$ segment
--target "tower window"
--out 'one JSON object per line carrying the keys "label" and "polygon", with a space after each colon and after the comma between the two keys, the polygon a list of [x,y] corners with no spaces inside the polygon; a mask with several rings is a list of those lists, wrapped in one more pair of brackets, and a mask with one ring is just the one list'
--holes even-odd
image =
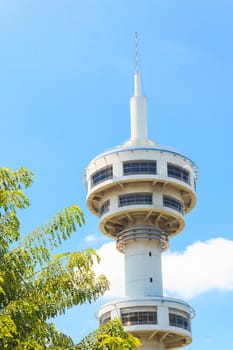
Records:
{"label": "tower window", "polygon": [[152,193],[130,193],[132,194],[127,194],[119,196],[119,207],[131,205],[144,204],[152,204]]}
{"label": "tower window", "polygon": [[100,319],[100,324],[102,324],[106,323],[111,320],[111,314],[112,313],[108,312],[104,314],[103,314]]}
{"label": "tower window", "polygon": [[179,166],[169,163],[167,165],[167,173],[169,177],[172,177],[187,183],[190,184],[190,173],[185,169]]}
{"label": "tower window", "polygon": [[140,324],[157,324],[157,312],[153,311],[143,311],[139,312],[135,311],[136,312],[122,312],[121,314],[121,318],[123,326],[128,326]]}
{"label": "tower window", "polygon": [[152,256],[151,250],[149,253],[149,256]]}
{"label": "tower window", "polygon": [[168,196],[163,196],[163,205],[167,207],[171,208],[178,211],[183,214],[184,213],[184,209],[182,204],[177,200]]}
{"label": "tower window", "polygon": [[99,210],[99,215],[102,216],[104,214],[109,211],[110,207],[110,200],[108,200],[104,202],[101,206]]}
{"label": "tower window", "polygon": [[91,180],[92,178],[92,186],[94,186],[101,182],[111,178],[113,177],[113,170],[112,165],[105,167],[99,170],[93,174]]}
{"label": "tower window", "polygon": [[154,282],[153,281],[152,277],[150,277],[150,283]]}
{"label": "tower window", "polygon": [[169,313],[169,322],[170,326],[174,326],[186,329],[190,331],[191,329],[190,320],[188,318],[178,314],[173,313]]}
{"label": "tower window", "polygon": [[135,161],[129,161],[123,162],[123,175],[146,174],[157,174],[157,166],[156,161],[146,160],[137,160]]}

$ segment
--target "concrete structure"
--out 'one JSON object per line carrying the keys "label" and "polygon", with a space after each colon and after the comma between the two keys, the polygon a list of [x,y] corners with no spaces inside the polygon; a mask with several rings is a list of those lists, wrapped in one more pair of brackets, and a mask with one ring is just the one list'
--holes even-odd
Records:
{"label": "concrete structure", "polygon": [[99,311],[99,322],[103,323],[117,316],[121,318],[125,330],[140,338],[142,344],[141,349],[151,350],[178,349],[190,343],[192,339],[191,330],[191,320],[194,315],[193,309],[186,302],[163,296],[161,260],[161,253],[168,248],[168,242],[169,238],[181,232],[185,225],[184,216],[195,206],[196,200],[195,188],[197,177],[197,169],[195,165],[189,158],[169,148],[159,145],[148,139],[147,130],[146,99],[141,95],[140,80],[140,75],[137,68],[134,77],[134,94],[130,99],[131,122],[131,138],[121,146],[111,149],[93,159],[87,167],[85,173],[87,192],[87,205],[90,211],[99,218],[101,232],[115,240],[117,249],[125,255],[125,277],[126,297],[103,305]]}

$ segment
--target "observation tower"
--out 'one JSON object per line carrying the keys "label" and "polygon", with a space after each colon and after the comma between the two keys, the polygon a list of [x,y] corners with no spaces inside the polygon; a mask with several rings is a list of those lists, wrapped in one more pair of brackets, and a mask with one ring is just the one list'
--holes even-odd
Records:
{"label": "observation tower", "polygon": [[99,155],[90,162],[85,171],[87,194],[87,205],[90,211],[99,218],[101,232],[116,241],[116,248],[125,256],[125,297],[108,303],[102,306],[99,311],[99,319],[100,325],[116,317],[120,318],[126,331],[138,337],[143,345],[139,349],[152,350],[179,349],[191,343],[192,339],[191,328],[191,320],[195,314],[192,307],[184,301],[169,297],[163,297],[161,255],[168,247],[169,239],[182,231],[185,224],[185,215],[191,211],[196,203],[196,195],[195,190],[198,170],[195,164],[183,154],[177,152],[170,148],[162,146],[149,139],[147,133],[146,98],[141,94],[140,77],[137,61],[138,54],[136,52],[136,68],[134,76],[134,93],[130,100],[131,138],[120,146],[111,149]]}

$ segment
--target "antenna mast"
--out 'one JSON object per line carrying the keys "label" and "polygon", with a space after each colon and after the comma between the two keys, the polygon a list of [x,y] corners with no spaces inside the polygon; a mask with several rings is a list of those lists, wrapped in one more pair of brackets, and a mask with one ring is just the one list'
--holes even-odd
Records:
{"label": "antenna mast", "polygon": [[138,34],[139,33],[135,32],[135,73],[138,73],[139,71],[139,41]]}
{"label": "antenna mast", "polygon": [[139,33],[135,32],[135,62],[134,85],[134,95],[131,97],[130,102],[131,125],[131,140],[133,139],[135,143],[141,143],[146,142],[147,138],[147,126],[146,103],[146,99],[141,93],[140,75],[139,70],[139,51],[138,38],[138,34]]}

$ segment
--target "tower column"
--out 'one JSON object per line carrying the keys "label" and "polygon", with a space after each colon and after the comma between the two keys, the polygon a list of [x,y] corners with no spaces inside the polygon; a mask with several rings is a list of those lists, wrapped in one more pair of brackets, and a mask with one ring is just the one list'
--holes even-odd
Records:
{"label": "tower column", "polygon": [[128,229],[118,234],[117,248],[121,251],[125,253],[125,280],[126,296],[163,296],[162,277],[161,254],[164,248],[167,248],[167,238],[165,233],[158,229],[149,227],[133,227],[135,228]]}
{"label": "tower column", "polygon": [[126,243],[125,254],[125,280],[126,296],[162,296],[163,292],[162,283],[161,250],[160,244],[158,240],[153,240],[153,242],[148,241],[148,239],[141,239],[133,241],[133,240]]}

